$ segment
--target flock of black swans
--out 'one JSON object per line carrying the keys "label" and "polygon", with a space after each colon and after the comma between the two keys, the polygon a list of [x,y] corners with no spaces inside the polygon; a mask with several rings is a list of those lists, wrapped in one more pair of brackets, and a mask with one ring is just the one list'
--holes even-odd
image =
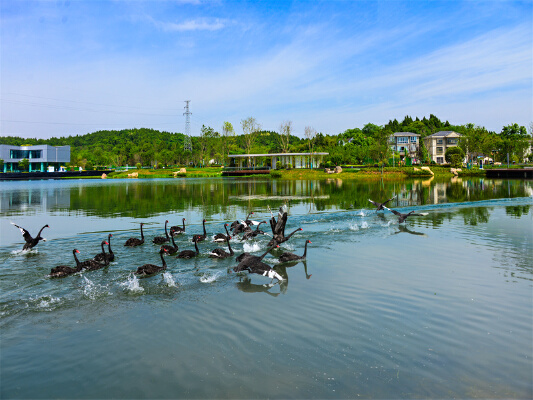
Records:
{"label": "flock of black swans", "polygon": [[[266,234],[272,238],[268,243],[268,248],[260,257],[244,252],[235,258],[239,264],[233,268],[234,272],[246,271],[282,281],[283,277],[271,267],[262,261],[265,256],[280,245],[288,240],[297,232],[303,230],[299,227],[285,236],[285,229],[288,218],[286,206],[280,206],[277,218],[270,210],[271,216],[269,221],[272,235],[266,233],[259,227],[267,221],[257,221],[248,219],[255,213],[250,212],[244,220],[224,224],[225,233],[219,233],[213,236],[213,242],[218,243],[226,243],[228,251],[218,247],[208,253],[211,258],[225,259],[234,256],[234,252],[231,246],[231,240],[242,234],[241,241],[252,239],[259,235]],[[165,236],[157,236],[152,239],[153,244],[161,245],[159,252],[161,260],[161,266],[152,264],[145,264],[137,268],[134,273],[138,276],[150,276],[166,270],[167,266],[164,255],[172,255],[182,259],[189,259],[199,256],[198,242],[205,242],[208,236],[205,225],[207,220],[203,219],[203,233],[193,235],[191,240],[194,244],[195,250],[188,249],[180,251],[174,240],[175,236],[185,234],[185,218],[182,218],[182,225],[170,226],[170,232],[167,227],[169,221],[165,220]],[[111,239],[113,235],[109,234],[106,240],[101,241],[102,252],[85,261],[79,261],[77,256],[80,252],[76,248],[72,251],[76,266],[60,265],[51,269],[49,277],[54,278],[64,277],[84,270],[91,271],[107,267],[115,259],[115,255],[111,248]],[[12,224],[21,230],[25,243],[22,250],[29,250],[36,246],[41,240],[46,241],[41,236],[41,232],[50,225],[43,226],[35,238],[24,228],[12,223]],[[306,240],[303,254],[301,256],[288,252],[282,253],[278,258],[279,263],[294,263],[306,259],[307,245],[312,241]],[[387,209],[399,217],[399,223],[404,222],[407,217],[415,215],[428,215],[424,213],[416,213],[412,211],[406,215],[384,206],[395,197],[380,203],[370,200],[369,201],[376,206],[376,211]],[[144,223],[140,223],[140,238],[134,237],[127,239],[123,246],[128,247],[140,246],[145,243],[143,228]],[[227,230],[229,225],[231,233]]]}

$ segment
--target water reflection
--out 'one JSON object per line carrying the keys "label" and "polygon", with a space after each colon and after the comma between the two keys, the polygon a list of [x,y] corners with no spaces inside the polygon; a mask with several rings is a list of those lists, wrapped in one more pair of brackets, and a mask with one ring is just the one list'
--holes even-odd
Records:
{"label": "water reflection", "polygon": [[[237,287],[240,291],[248,293],[266,293],[276,298],[280,294],[286,294],[289,282],[289,275],[287,269],[291,268],[301,263],[303,266],[304,272],[306,279],[310,279],[312,275],[308,273],[307,260],[300,260],[298,261],[288,262],[276,265],[272,268],[283,277],[283,281],[277,281],[261,284],[252,283],[251,278],[247,276],[242,277],[236,284]],[[274,292],[275,286],[279,286],[279,292]]]}
{"label": "water reflection", "polygon": [[390,182],[329,179],[321,181],[316,180],[218,179],[145,180],[133,181],[129,180],[93,182],[83,181],[34,183],[25,181],[25,185],[2,181],[0,195],[0,215],[15,215],[33,211],[38,212],[58,210],[65,210],[103,217],[121,217],[144,218],[164,213],[200,210],[205,218],[219,214],[224,219],[233,221],[236,217],[232,205],[244,210],[263,209],[283,202],[290,206],[303,206],[306,213],[353,208],[369,209],[368,198],[379,200],[397,197],[388,204],[390,208],[475,201],[502,198],[527,197],[533,195],[533,190],[531,181],[507,180],[468,179],[455,178],[451,179],[407,180]]}
{"label": "water reflection", "polygon": [[404,233],[408,233],[413,235],[417,235],[427,237],[427,236],[425,233],[421,232],[417,232],[409,229],[409,228],[404,225],[399,224],[398,227],[399,230],[398,231],[393,233],[393,234]]}
{"label": "water reflection", "polygon": [[242,292],[247,293],[265,293],[273,297],[279,296],[280,292],[271,292],[275,287],[281,283],[277,282],[264,284],[256,284],[252,283],[249,277],[245,276],[240,279],[236,284],[237,288]]}
{"label": "water reflection", "polygon": [[45,188],[41,187],[35,188],[30,187],[24,190],[10,190],[5,184],[0,192],[0,214],[7,215],[15,215],[23,213],[68,209],[70,206],[70,200],[71,188],[59,188],[55,187]]}

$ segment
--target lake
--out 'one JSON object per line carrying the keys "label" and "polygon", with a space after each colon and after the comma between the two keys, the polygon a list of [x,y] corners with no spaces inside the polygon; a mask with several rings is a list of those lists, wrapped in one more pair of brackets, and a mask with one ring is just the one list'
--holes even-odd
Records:
{"label": "lake", "polygon": [[[67,180],[0,182],[0,254],[1,398],[327,398],[533,398],[533,181],[517,180],[457,179],[407,180],[361,180],[288,181],[264,179],[180,179],[153,180]],[[231,272],[236,259],[209,259],[208,252],[219,246],[210,237],[224,230],[224,223],[243,219],[253,210],[252,220],[267,221],[285,203],[289,212],[286,233],[303,228],[264,259],[284,277],[282,282],[253,274]],[[136,278],[131,272],[144,263],[162,264],[153,237],[164,235],[164,222],[179,226],[186,217],[186,233],[175,238],[180,250],[193,249],[192,234],[202,234],[202,220],[206,218],[207,241],[199,243],[200,256],[186,261],[167,255],[168,271],[148,278]],[[94,257],[109,232],[116,259],[106,269],[75,274],[61,279],[49,279],[50,268],[60,264],[74,265],[72,250],[78,248],[80,261]],[[254,241],[231,240],[236,254],[246,251],[259,255],[266,251],[269,236],[260,235]],[[388,207],[404,212],[426,212],[399,225],[397,217],[387,210],[376,213],[368,199],[383,201],[395,196]],[[24,239],[12,222],[25,228],[34,236],[44,224],[43,237],[47,238],[30,251],[21,251]],[[294,265],[279,264],[277,257],[285,250],[301,255],[308,238],[307,260]],[[146,244],[132,248],[122,246],[129,237],[140,237],[139,224],[143,221]],[[260,226],[270,234],[269,223]]]}

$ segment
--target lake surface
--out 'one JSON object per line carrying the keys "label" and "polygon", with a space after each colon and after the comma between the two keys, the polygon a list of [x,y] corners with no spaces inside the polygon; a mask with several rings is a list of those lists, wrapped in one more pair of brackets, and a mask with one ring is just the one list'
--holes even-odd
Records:
{"label": "lake surface", "polygon": [[[473,179],[410,181],[291,181],[217,178],[213,179],[129,180],[73,180],[0,182],[0,256],[1,398],[503,398],[533,398],[533,181]],[[213,260],[207,254],[218,245],[208,237],[223,231],[223,223],[241,219],[251,210],[256,221],[269,220],[269,205],[275,213],[284,202],[288,208],[287,233],[304,228],[264,260],[286,278],[281,282],[257,275],[229,273],[236,259]],[[152,237],[164,235],[164,220],[176,226],[186,217],[186,234],[175,239],[181,250],[194,248],[190,236],[202,233],[202,221],[205,217],[208,240],[199,244],[201,256],[185,261],[167,255],[167,272],[139,280],[130,273],[144,263],[162,263]],[[71,251],[78,248],[80,261],[94,257],[109,232],[116,259],[108,268],[55,279],[46,277],[52,267],[62,264],[74,265]],[[429,215],[408,218],[402,225],[390,211],[376,213],[367,199],[383,200],[396,196],[389,206],[403,212],[415,210]],[[48,239],[29,252],[22,252],[23,238],[11,221],[35,234],[45,223],[50,225],[41,235]],[[290,266],[279,264],[276,257],[284,250],[302,254],[305,240],[310,238],[306,262]],[[252,242],[231,241],[237,254],[245,250],[261,255],[270,238],[262,235]],[[128,237],[140,237],[139,224],[144,221],[146,243],[133,249],[122,246]]]}

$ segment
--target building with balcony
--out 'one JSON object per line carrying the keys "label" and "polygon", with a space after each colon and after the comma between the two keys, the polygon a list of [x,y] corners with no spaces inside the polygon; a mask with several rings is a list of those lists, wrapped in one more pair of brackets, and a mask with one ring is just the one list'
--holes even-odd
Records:
{"label": "building with balcony", "polygon": [[18,162],[24,159],[29,159],[29,172],[42,171],[40,172],[51,171],[58,171],[60,167],[70,162],[70,146],[29,145],[24,146],[0,145],[0,159],[4,160],[3,172],[19,172]]}
{"label": "building with balcony", "polygon": [[447,149],[457,146],[459,142],[461,135],[454,131],[440,131],[424,138],[424,143],[429,155],[431,161],[435,161],[435,163],[440,164],[445,163],[445,154]]}
{"label": "building with balcony", "polygon": [[414,165],[419,162],[419,151],[420,141],[421,135],[416,133],[408,132],[395,132],[390,138],[391,150],[400,154],[400,160],[404,160],[408,157]]}

